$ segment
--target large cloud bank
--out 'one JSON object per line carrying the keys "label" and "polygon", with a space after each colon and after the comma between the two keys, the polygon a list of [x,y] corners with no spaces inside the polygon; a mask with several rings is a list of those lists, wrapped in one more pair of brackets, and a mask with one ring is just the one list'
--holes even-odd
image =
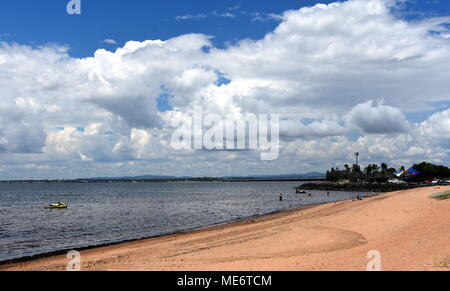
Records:
{"label": "large cloud bank", "polygon": [[[450,109],[438,105],[450,101],[450,41],[446,24],[450,23],[450,17],[431,18],[410,22],[397,18],[390,8],[396,2],[379,0],[352,0],[345,2],[314,6],[285,12],[279,26],[260,40],[243,40],[224,49],[214,48],[210,36],[199,34],[184,35],[167,40],[130,41],[115,51],[97,50],[93,57],[79,59],[70,57],[68,48],[57,46],[32,47],[13,43],[0,43],[0,178],[78,177],[83,176],[141,174],[208,175],[284,173],[318,170],[351,162],[353,152],[360,151],[365,161],[385,161],[397,166],[424,159],[442,163],[450,163]],[[187,121],[197,105],[202,105],[205,112],[226,115],[245,116],[251,113],[279,113],[282,119],[281,128],[282,141],[280,158],[272,162],[260,162],[258,153],[250,151],[236,152],[175,151],[170,145],[173,121]],[[420,112],[432,112],[420,122],[409,121],[406,115]],[[163,98],[169,103],[163,111],[159,105]]]}

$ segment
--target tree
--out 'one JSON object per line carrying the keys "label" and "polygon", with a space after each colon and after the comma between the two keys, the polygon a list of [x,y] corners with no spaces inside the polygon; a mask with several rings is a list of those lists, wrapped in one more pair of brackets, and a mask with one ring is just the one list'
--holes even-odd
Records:
{"label": "tree", "polygon": [[338,181],[340,176],[339,169],[336,169],[333,167],[330,172],[329,170],[327,173],[326,179],[329,181],[335,182]]}
{"label": "tree", "polygon": [[351,172],[349,176],[349,180],[353,182],[357,182],[362,179],[364,179],[364,175],[361,170],[361,167],[357,164],[353,164]]}
{"label": "tree", "polygon": [[373,172],[373,166],[374,165],[370,164],[365,168],[365,172],[368,176],[369,175]]}
{"label": "tree", "polygon": [[375,173],[379,172],[380,168],[377,164],[372,164],[372,171]]}
{"label": "tree", "polygon": [[419,164],[415,164],[413,167],[415,170],[424,173],[422,174],[431,178],[445,178],[450,177],[450,170],[449,168],[442,165],[435,165],[430,163],[424,162],[423,162]]}
{"label": "tree", "polygon": [[394,174],[397,170],[394,168],[389,168],[387,171],[390,173]]}
{"label": "tree", "polygon": [[357,164],[353,164],[352,171],[353,172],[357,173],[361,173],[361,167]]}
{"label": "tree", "polygon": [[344,164],[346,165],[344,166],[346,171],[349,172],[350,172],[350,168],[348,164]]}
{"label": "tree", "polygon": [[372,182],[375,182],[377,177],[379,176],[380,170],[380,166],[377,164],[373,164],[372,167],[373,167],[372,178]]}
{"label": "tree", "polygon": [[350,179],[351,169],[349,165],[347,164],[344,165],[345,169],[343,173],[343,179],[349,180]]}

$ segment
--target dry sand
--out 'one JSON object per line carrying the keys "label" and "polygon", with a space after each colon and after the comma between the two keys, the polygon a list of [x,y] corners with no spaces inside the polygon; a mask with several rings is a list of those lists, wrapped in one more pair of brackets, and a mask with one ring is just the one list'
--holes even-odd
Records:
{"label": "dry sand", "polygon": [[[281,270],[365,270],[368,263],[367,255],[369,251],[376,250],[381,253],[381,270],[450,270],[450,200],[437,201],[429,198],[431,194],[450,189],[450,187],[442,187],[438,190],[431,187],[390,193],[355,202],[350,201],[331,203],[293,211],[271,215],[243,222],[188,233],[138,241],[88,250],[82,252],[82,270]],[[65,256],[56,256],[17,264],[2,266],[0,270],[64,270],[68,261]]]}

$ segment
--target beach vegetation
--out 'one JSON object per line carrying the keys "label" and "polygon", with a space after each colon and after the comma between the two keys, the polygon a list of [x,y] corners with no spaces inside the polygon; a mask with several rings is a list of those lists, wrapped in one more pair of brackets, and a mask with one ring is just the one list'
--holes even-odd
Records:
{"label": "beach vegetation", "polygon": [[448,191],[442,192],[433,194],[431,197],[432,198],[438,200],[445,200],[450,199],[450,190]]}
{"label": "beach vegetation", "polygon": [[447,269],[450,268],[450,256],[449,256],[445,258],[438,263],[437,266],[439,268]]}
{"label": "beach vegetation", "polygon": [[[388,182],[389,180],[398,178],[396,174],[398,171],[393,167],[389,167],[388,163],[375,164],[377,163],[372,163],[363,168],[357,164],[350,166],[348,164],[344,165],[344,169],[334,168],[327,172],[326,176],[326,180],[330,182],[346,181],[355,182],[369,182],[373,183],[377,182],[379,183]],[[410,168],[420,173],[408,179],[411,181],[423,181],[427,179],[443,179],[449,180],[450,172],[450,168],[442,165],[437,165],[425,162],[415,164]],[[406,170],[405,166],[401,166],[398,172],[402,173]]]}
{"label": "beach vegetation", "polygon": [[327,172],[326,176],[326,180],[332,182],[344,181],[355,182],[387,182],[388,180],[396,177],[395,173],[397,169],[391,168],[385,163],[380,164],[382,165],[374,164],[370,164],[362,170],[359,164],[354,164],[351,168],[348,164],[344,166],[344,170],[340,170],[339,168],[333,168]]}

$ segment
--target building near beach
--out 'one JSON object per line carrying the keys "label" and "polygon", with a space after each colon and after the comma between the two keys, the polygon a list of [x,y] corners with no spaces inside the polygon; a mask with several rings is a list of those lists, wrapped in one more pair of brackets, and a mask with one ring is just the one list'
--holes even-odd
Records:
{"label": "building near beach", "polygon": [[402,173],[401,178],[408,181],[416,181],[424,178],[425,174],[412,168],[409,169]]}

